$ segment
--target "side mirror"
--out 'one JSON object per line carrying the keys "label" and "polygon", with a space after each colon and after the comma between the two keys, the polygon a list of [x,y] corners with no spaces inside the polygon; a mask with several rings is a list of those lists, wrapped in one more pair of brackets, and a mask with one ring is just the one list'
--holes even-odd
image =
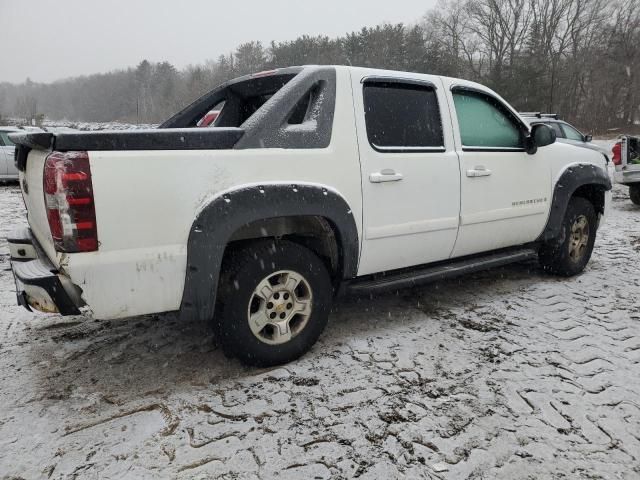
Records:
{"label": "side mirror", "polygon": [[584,142],[589,143],[593,140],[593,136],[590,134],[589,135],[585,135],[584,138]]}
{"label": "side mirror", "polygon": [[526,152],[532,155],[536,153],[538,148],[553,144],[556,140],[556,134],[549,126],[542,124],[537,124],[532,126],[530,135],[527,139],[526,145],[527,143]]}

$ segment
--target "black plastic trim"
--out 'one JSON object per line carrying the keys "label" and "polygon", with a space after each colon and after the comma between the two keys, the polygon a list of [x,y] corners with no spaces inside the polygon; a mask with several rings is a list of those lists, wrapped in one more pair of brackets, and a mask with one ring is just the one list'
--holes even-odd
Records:
{"label": "black plastic trim", "polygon": [[17,145],[22,145],[34,149],[48,150],[53,148],[53,144],[54,134],[47,132],[22,132],[11,133],[7,136]]}
{"label": "black plastic trim", "polygon": [[[332,135],[336,96],[336,71],[334,67],[306,67],[296,76],[271,97],[262,107],[243,123],[242,127],[246,132],[243,138],[238,141],[234,148],[239,149],[276,148],[295,149],[311,149],[328,148]],[[316,88],[315,104],[310,107],[312,118],[301,124],[289,124],[288,121],[298,102],[311,93]]]}
{"label": "black plastic trim", "polygon": [[236,231],[243,226],[255,221],[271,218],[293,216],[321,216],[328,220],[336,233],[340,254],[341,277],[345,279],[356,277],[359,252],[359,240],[355,219],[347,201],[335,191],[315,185],[267,184],[267,185],[247,187],[228,192],[214,199],[199,213],[190,230],[185,284],[181,306],[181,316],[191,319],[209,320],[213,317],[220,270],[226,246]]}
{"label": "black plastic trim", "polygon": [[[81,313],[64,288],[58,276],[54,265],[50,263],[33,237],[28,227],[12,231],[10,243],[19,244],[32,244],[38,253],[39,258],[27,261],[11,261],[12,270],[14,275],[22,284],[36,286],[44,289],[48,294],[62,315],[77,315]],[[24,291],[16,291],[18,305],[24,306],[27,310],[31,311]]]}
{"label": "black plastic trim", "polygon": [[[25,262],[12,262],[13,273],[20,282],[26,285],[36,286],[42,288],[47,292],[62,315],[79,315],[80,311],[67,294],[60,280],[56,274],[51,273],[48,265],[41,259],[37,259]],[[24,302],[24,291],[17,292],[19,306],[22,305],[20,297],[22,296]]]}
{"label": "black plastic trim", "polygon": [[54,149],[60,151],[80,150],[97,151],[130,150],[202,150],[231,149],[243,135],[243,130],[236,128],[189,128],[187,129],[158,129],[123,131],[113,132],[109,131],[93,132],[65,133],[57,134],[54,143]]}
{"label": "black plastic trim", "polygon": [[24,226],[13,228],[10,234],[6,237],[7,243],[12,244],[33,244],[33,237],[28,227]]}
{"label": "black plastic trim", "polygon": [[233,79],[220,85],[202,96],[161,124],[158,128],[177,128],[189,126],[201,118],[208,111],[221,101],[226,99],[229,88],[235,85],[249,81],[258,81],[261,79],[265,81],[269,81],[283,77],[293,77],[302,71],[304,67],[288,67],[276,70],[271,74],[262,76],[254,74],[247,75]]}
{"label": "black plastic trim", "polygon": [[26,167],[27,159],[28,155],[31,150],[31,148],[27,146],[23,145],[16,144],[14,155],[14,163],[17,169],[22,172],[26,171]]}
{"label": "black plastic trim", "polygon": [[437,147],[380,147],[370,142],[370,146],[379,153],[444,153],[447,151],[445,146]]}
{"label": "black plastic trim", "polygon": [[522,153],[526,152],[526,148],[511,148],[489,147],[463,147],[462,150],[464,152],[509,152]]}
{"label": "black plastic trim", "polygon": [[563,173],[556,183],[549,218],[543,232],[537,240],[545,242],[558,238],[561,233],[562,224],[569,201],[578,188],[588,185],[592,185],[607,191],[612,189],[611,179],[608,174],[604,169],[591,164],[579,164],[568,167]]}
{"label": "black plastic trim", "polygon": [[400,76],[395,76],[391,77],[377,75],[375,76],[362,77],[361,82],[363,84],[370,83],[403,84],[426,87],[436,90],[438,89],[436,84],[428,80],[423,80],[412,78],[404,78]]}
{"label": "black plastic trim", "polygon": [[[166,150],[231,149],[243,135],[243,130],[238,128],[222,128],[208,129],[191,128],[187,129],[161,129],[118,131],[81,132],[50,134],[33,133],[19,134],[13,139],[20,148],[17,155],[16,164],[22,171],[28,151],[24,152],[23,147],[65,151],[81,150],[94,151],[133,150]],[[47,135],[49,140],[45,141],[43,135]]]}
{"label": "black plastic trim", "polygon": [[350,282],[344,289],[346,293],[358,295],[412,287],[451,278],[517,262],[528,260],[537,257],[537,252],[532,244],[518,247],[458,258],[396,271],[385,272],[357,279]]}

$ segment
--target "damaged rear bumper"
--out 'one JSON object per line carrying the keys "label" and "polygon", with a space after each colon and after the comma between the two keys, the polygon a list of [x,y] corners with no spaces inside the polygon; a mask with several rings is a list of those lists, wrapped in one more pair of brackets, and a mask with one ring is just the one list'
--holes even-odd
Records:
{"label": "damaged rear bumper", "polygon": [[76,315],[81,313],[79,309],[83,304],[80,295],[80,289],[76,286],[51,263],[28,227],[22,227],[14,230],[7,240],[9,244],[11,265],[16,287],[17,302],[29,311],[33,308],[48,313],[59,313],[63,315]]}

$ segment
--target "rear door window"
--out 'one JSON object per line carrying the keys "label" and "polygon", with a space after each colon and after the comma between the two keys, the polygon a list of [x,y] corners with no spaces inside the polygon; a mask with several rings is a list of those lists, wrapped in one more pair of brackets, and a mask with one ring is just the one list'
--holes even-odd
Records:
{"label": "rear door window", "polygon": [[377,82],[365,82],[364,89],[364,103],[366,127],[368,140],[374,149],[387,152],[444,150],[443,132],[440,112],[435,87],[410,83]]}

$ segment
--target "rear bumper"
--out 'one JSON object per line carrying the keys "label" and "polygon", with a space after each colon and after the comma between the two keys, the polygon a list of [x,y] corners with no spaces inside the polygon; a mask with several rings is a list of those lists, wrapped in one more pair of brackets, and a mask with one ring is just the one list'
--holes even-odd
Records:
{"label": "rear bumper", "polygon": [[33,308],[48,313],[59,313],[63,315],[76,315],[81,313],[79,307],[83,305],[80,295],[80,289],[71,283],[68,277],[60,273],[48,259],[28,227],[22,227],[13,231],[7,239],[9,244],[11,259],[11,265],[16,286],[17,303],[29,310]]}
{"label": "rear bumper", "polygon": [[614,179],[616,183],[622,184],[626,185],[640,182],[640,165],[633,165],[632,167],[628,167],[624,170],[616,170],[614,174]]}

